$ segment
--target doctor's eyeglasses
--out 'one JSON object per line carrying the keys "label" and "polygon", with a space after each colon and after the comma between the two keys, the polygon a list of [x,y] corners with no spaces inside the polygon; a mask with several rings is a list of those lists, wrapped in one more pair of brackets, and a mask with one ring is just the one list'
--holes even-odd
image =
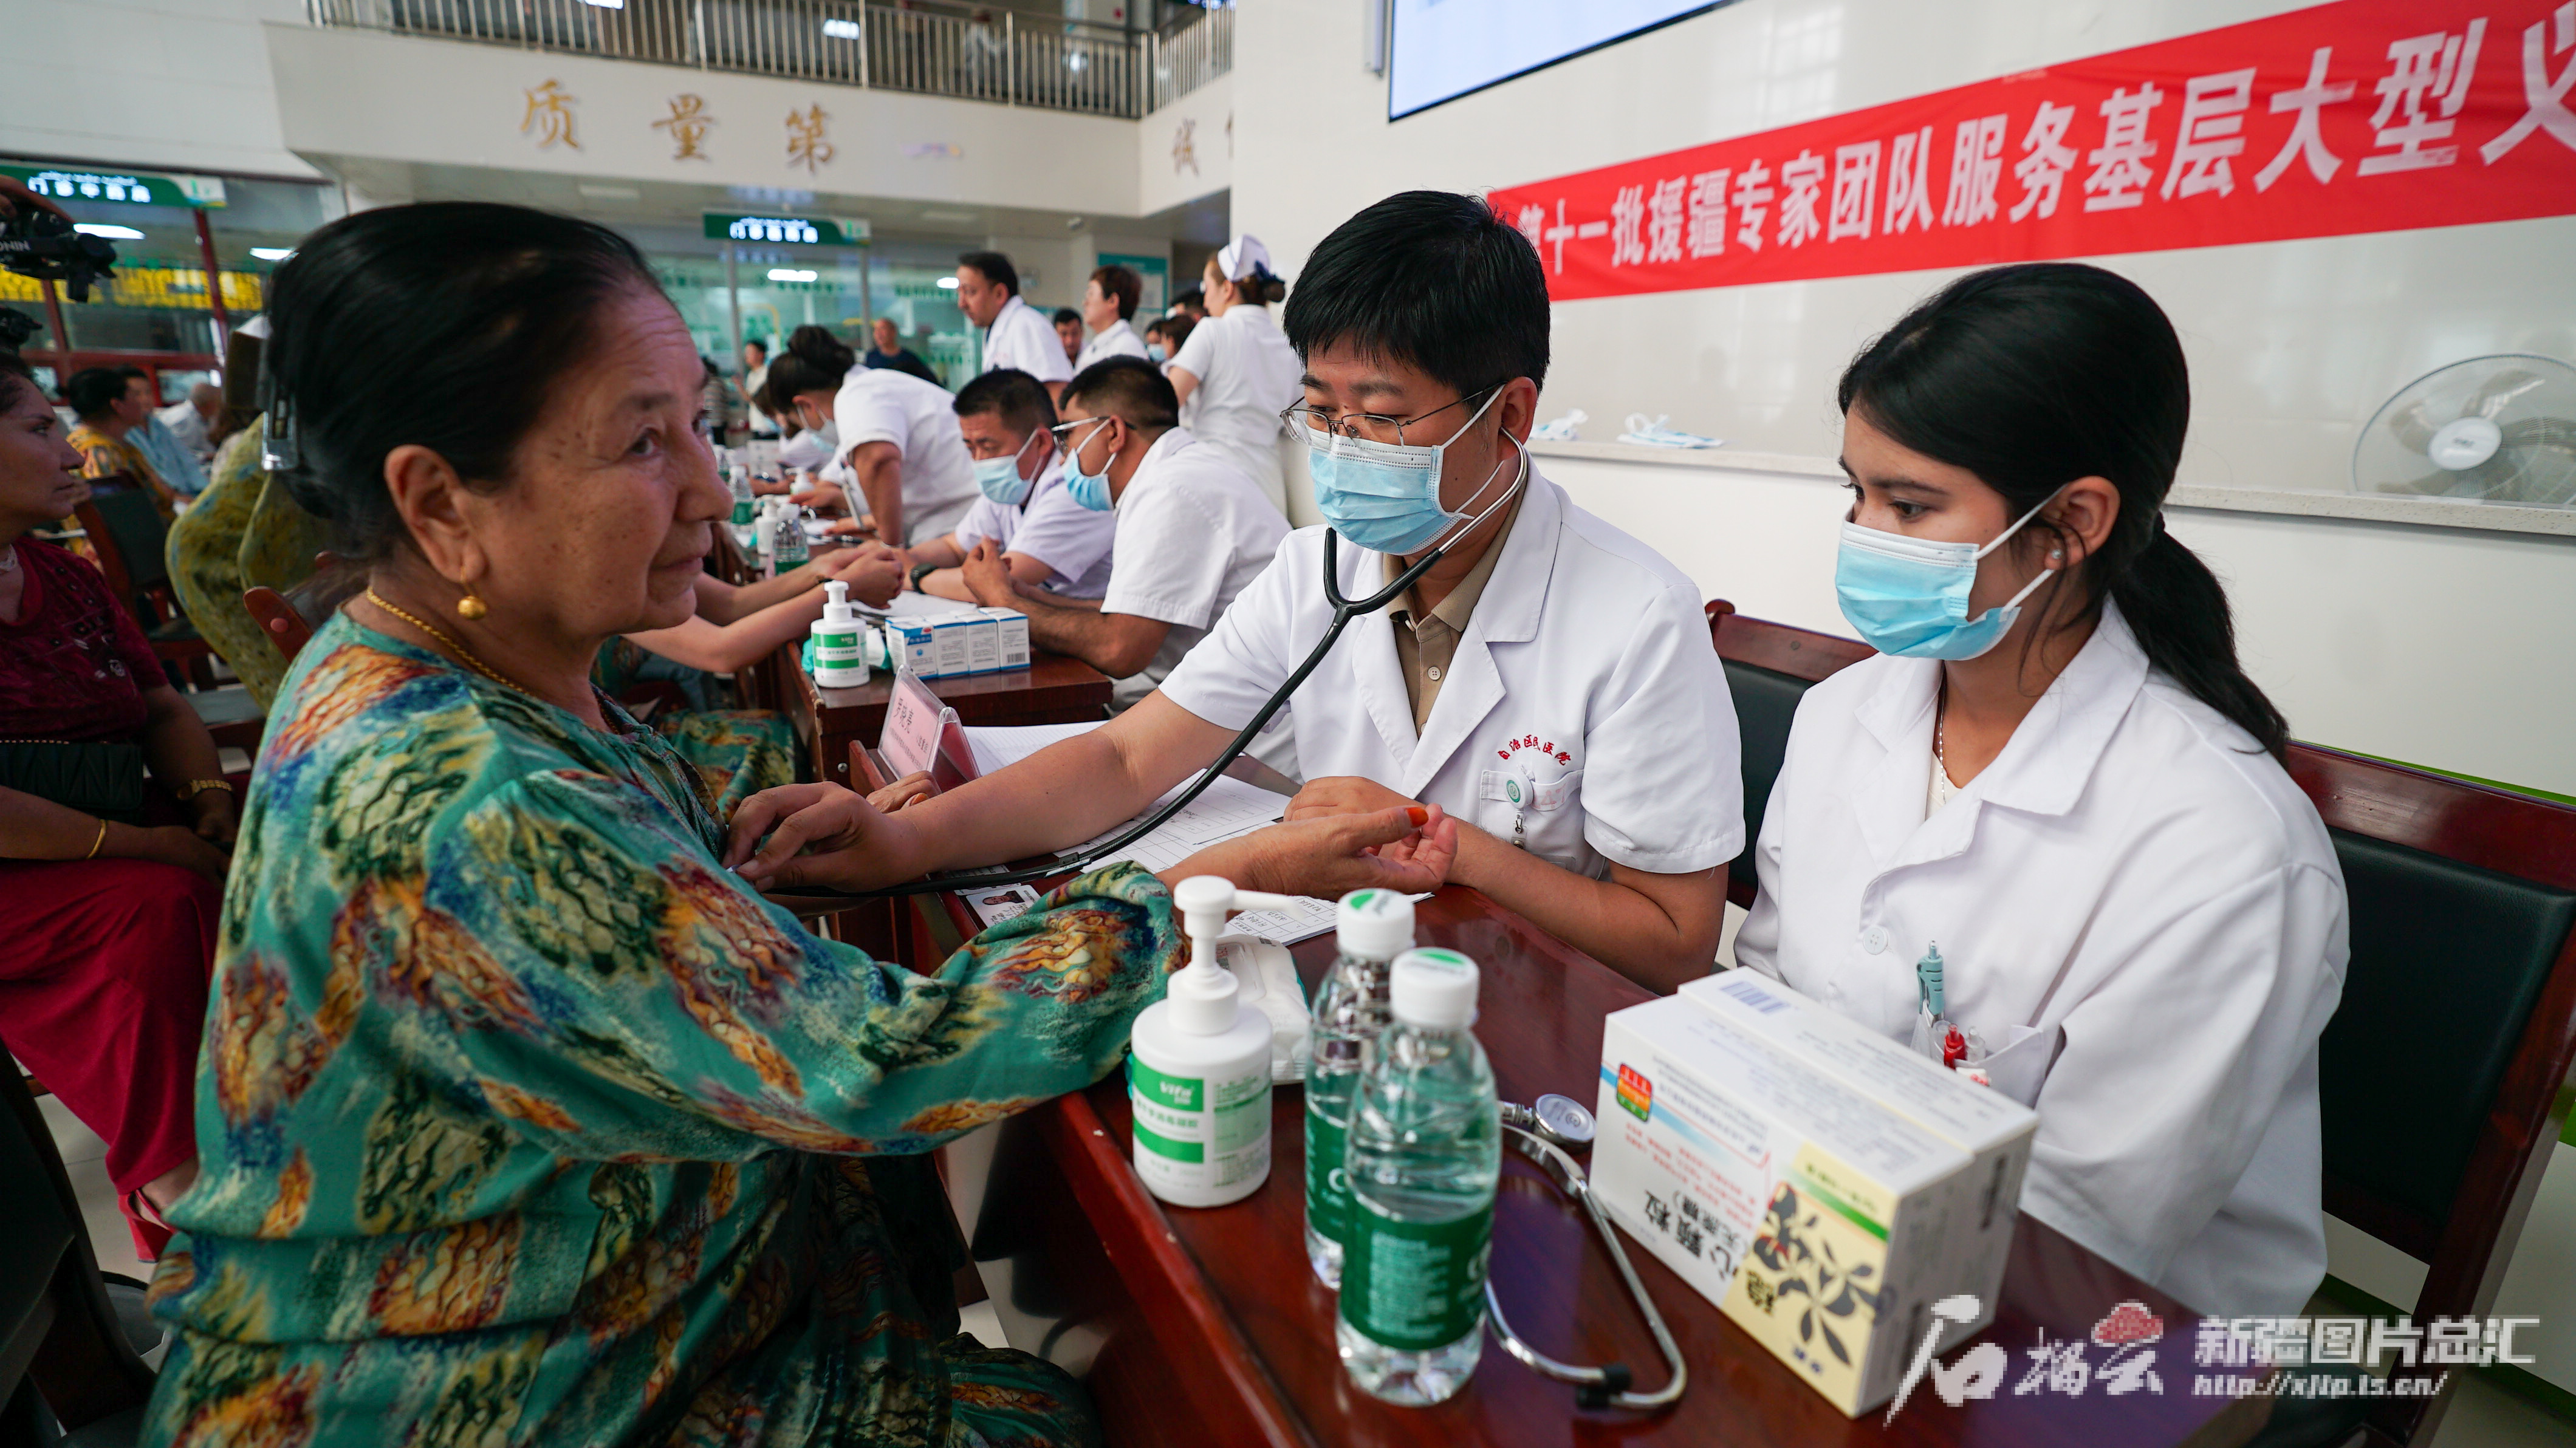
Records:
{"label": "doctor's eyeglasses", "polygon": [[1293,405],[1280,413],[1281,420],[1293,436],[1323,438],[1333,435],[1395,446],[1409,445],[1404,432],[1446,412],[1473,402],[1505,385],[1499,382],[1460,396],[1455,402],[1403,420],[1379,414],[1357,413],[1335,413],[1303,404]]}

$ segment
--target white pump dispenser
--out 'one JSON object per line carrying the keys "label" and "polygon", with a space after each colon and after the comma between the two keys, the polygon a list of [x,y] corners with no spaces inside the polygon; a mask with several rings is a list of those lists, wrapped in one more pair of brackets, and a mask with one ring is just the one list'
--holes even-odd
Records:
{"label": "white pump dispenser", "polygon": [[1155,1196],[1179,1206],[1217,1206],[1241,1199],[1262,1186],[1270,1167],[1271,1023],[1241,998],[1238,981],[1218,963],[1217,941],[1232,910],[1289,907],[1290,897],[1240,890],[1219,876],[1195,876],[1179,882],[1171,892],[1192,949],[1190,963],[1170,978],[1165,999],[1142,1012],[1133,1026],[1129,1080],[1134,1119],[1134,1162],[1140,1179]]}
{"label": "white pump dispenser", "polygon": [[848,584],[838,579],[825,583],[827,599],[822,618],[810,627],[814,661],[812,673],[817,685],[831,688],[858,687],[868,683],[869,671],[862,643],[862,626],[855,606],[847,601]]}

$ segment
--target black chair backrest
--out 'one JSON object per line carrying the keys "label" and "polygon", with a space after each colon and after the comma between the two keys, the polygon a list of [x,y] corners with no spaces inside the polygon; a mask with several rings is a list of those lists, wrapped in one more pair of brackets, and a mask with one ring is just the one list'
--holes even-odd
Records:
{"label": "black chair backrest", "polygon": [[1800,699],[1808,686],[1872,655],[1873,651],[1857,641],[1739,615],[1726,600],[1712,600],[1705,606],[1714,645],[1725,670],[1739,728],[1739,750],[1746,832],[1745,849],[1730,865],[1729,899],[1749,909],[1757,889],[1755,852],[1767,803],[1785,759],[1785,748]]}
{"label": "black chair backrest", "polygon": [[[2320,1043],[2324,1206],[2337,1217],[2429,1264],[2411,1315],[2416,1322],[2489,1314],[2555,1142],[2555,1099],[2576,1063],[2576,808],[2337,751],[2293,744],[2286,763],[2331,830],[2347,888],[2351,957],[2340,1005]],[[2440,1399],[2371,1398],[2367,1412],[2374,1443],[2417,1444],[2438,1426]]]}
{"label": "black chair backrest", "polygon": [[[2576,893],[2341,829],[2332,833],[2348,896],[2351,957],[2341,1004],[2319,1047],[2324,1159],[2328,1175],[2411,1210],[2434,1233],[2449,1215],[2487,1112],[2558,958],[2576,927]],[[2435,1248],[2428,1236],[2414,1254],[2429,1260]]]}
{"label": "black chair backrest", "polygon": [[151,493],[139,489],[94,495],[90,502],[111,533],[109,544],[115,548],[127,573],[129,586],[138,593],[148,592],[168,584],[166,553],[167,526]]}
{"label": "black chair backrest", "polygon": [[32,1382],[63,1429],[78,1430],[142,1407],[152,1391],[153,1376],[125,1334],[92,1253],[70,1179],[39,1108],[14,1063],[0,1055],[0,1404],[8,1401],[24,1381]]}
{"label": "black chair backrest", "polygon": [[1739,746],[1746,836],[1745,850],[1731,863],[1730,881],[1755,881],[1755,852],[1769,796],[1785,761],[1785,747],[1800,699],[1812,681],[1731,659],[1722,660],[1739,728]]}

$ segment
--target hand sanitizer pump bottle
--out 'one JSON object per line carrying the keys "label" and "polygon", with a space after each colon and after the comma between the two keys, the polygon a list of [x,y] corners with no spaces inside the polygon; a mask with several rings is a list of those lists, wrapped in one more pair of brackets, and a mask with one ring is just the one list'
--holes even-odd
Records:
{"label": "hand sanitizer pump bottle", "polygon": [[1272,1026],[1262,1013],[1240,1000],[1235,976],[1218,964],[1216,944],[1231,910],[1288,907],[1289,897],[1239,890],[1220,876],[1194,876],[1178,883],[1171,894],[1190,942],[1190,963],[1171,977],[1165,999],[1147,1008],[1134,1022],[1129,1073],[1136,1171],[1148,1190],[1168,1203],[1194,1207],[1220,1206],[1248,1196],[1265,1182],[1270,1167]]}
{"label": "hand sanitizer pump bottle", "polygon": [[867,683],[869,674],[856,607],[847,601],[847,583],[836,579],[825,583],[827,598],[823,617],[810,627],[814,657],[813,678],[818,685],[829,688],[859,687]]}

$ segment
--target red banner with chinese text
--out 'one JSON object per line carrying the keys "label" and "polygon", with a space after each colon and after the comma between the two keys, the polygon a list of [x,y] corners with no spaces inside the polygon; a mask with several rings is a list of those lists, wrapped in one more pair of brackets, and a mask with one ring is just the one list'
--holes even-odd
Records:
{"label": "red banner with chinese text", "polygon": [[2576,0],[2339,0],[2304,10],[1493,193],[1490,202],[1537,244],[1556,300],[1778,281],[2432,227],[2576,213]]}

